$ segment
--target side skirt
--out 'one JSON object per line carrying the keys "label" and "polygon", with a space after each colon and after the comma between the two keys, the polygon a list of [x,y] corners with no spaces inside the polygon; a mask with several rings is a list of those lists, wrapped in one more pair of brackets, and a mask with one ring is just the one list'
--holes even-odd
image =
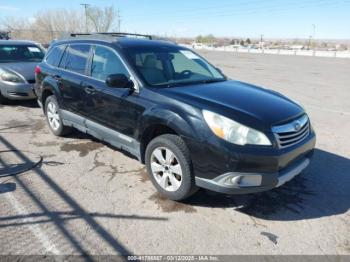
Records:
{"label": "side skirt", "polygon": [[137,140],[128,136],[122,134],[116,131],[80,116],[65,110],[60,110],[60,112],[64,125],[73,127],[84,133],[89,134],[100,140],[108,143],[117,148],[125,151],[137,157],[139,161],[141,161],[140,144]]}

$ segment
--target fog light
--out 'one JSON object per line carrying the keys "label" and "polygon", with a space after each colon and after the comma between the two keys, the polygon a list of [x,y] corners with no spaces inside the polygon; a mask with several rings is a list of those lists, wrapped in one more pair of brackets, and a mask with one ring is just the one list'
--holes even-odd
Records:
{"label": "fog light", "polygon": [[239,186],[242,178],[241,176],[235,176],[237,177],[233,177],[231,180],[232,185]]}
{"label": "fog light", "polygon": [[262,176],[260,175],[241,175],[233,177],[232,177],[230,182],[233,186],[244,187],[250,187],[261,186],[262,180]]}

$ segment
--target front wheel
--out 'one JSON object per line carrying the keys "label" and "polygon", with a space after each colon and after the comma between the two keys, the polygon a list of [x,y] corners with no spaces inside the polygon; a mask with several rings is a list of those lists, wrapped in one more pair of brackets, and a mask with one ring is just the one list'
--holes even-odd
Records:
{"label": "front wheel", "polygon": [[148,144],[146,151],[146,157],[145,155],[147,170],[152,182],[159,192],[166,197],[172,200],[183,200],[194,194],[197,190],[192,172],[190,155],[187,147],[184,141],[179,136],[167,134],[157,137]]}
{"label": "front wheel", "polygon": [[1,90],[0,92],[0,104],[6,104],[7,100],[1,93]]}
{"label": "front wheel", "polygon": [[72,128],[63,125],[63,123],[59,110],[59,106],[55,96],[51,96],[46,99],[45,104],[45,110],[47,121],[49,125],[50,129],[54,135],[59,136],[63,136],[70,132]]}

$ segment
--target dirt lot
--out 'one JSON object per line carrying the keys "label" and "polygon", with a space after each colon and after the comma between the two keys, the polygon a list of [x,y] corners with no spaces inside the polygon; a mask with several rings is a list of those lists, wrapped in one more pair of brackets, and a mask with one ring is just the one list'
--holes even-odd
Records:
{"label": "dirt lot", "polygon": [[160,198],[148,179],[144,167],[134,159],[111,147],[95,141],[89,136],[76,132],[66,138],[57,138],[50,134],[41,110],[33,103],[16,103],[6,106],[0,106],[0,173],[28,171],[15,176],[0,177],[0,254],[118,254],[122,253],[147,254],[350,254],[350,86],[350,62],[345,59],[336,59],[265,55],[202,52],[211,62],[222,68],[225,73],[233,78],[265,86],[280,92],[302,103],[310,115],[318,136],[317,149],[311,166],[299,177],[280,188],[269,192],[244,196],[224,196],[201,191],[185,203],[177,203]]}

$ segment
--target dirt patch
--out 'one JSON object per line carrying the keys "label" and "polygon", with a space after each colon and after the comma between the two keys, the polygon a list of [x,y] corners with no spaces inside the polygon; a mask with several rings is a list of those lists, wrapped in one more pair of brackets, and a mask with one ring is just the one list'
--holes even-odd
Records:
{"label": "dirt patch", "polygon": [[270,241],[276,245],[277,245],[278,241],[277,243],[278,236],[268,232],[261,232],[261,235],[267,237]]}
{"label": "dirt patch", "polygon": [[137,174],[140,176],[140,180],[143,184],[144,183],[150,180],[147,172],[146,168],[144,168]]}
{"label": "dirt patch", "polygon": [[103,144],[91,141],[90,142],[75,144],[70,144],[68,143],[61,145],[60,150],[66,152],[70,152],[75,151],[79,152],[79,156],[81,157],[85,157],[91,151],[93,151],[103,147],[104,146]]}
{"label": "dirt patch", "polygon": [[17,131],[23,132],[27,132],[32,131],[30,132],[35,133],[45,128],[46,124],[44,120],[43,119],[39,119],[35,120],[34,119],[30,119],[30,122],[26,121],[22,121],[14,120],[8,121],[4,126],[4,128],[1,128],[0,131],[5,132],[11,132],[10,130],[14,129]]}
{"label": "dirt patch", "polygon": [[193,207],[189,205],[178,202],[173,201],[166,198],[157,193],[156,193],[152,195],[151,195],[149,199],[155,202],[162,210],[162,211],[168,213],[177,212],[194,213],[198,211]]}
{"label": "dirt patch", "polygon": [[112,180],[117,176],[115,175],[122,174],[137,173],[141,172],[144,168],[133,170],[129,170],[121,171],[122,167],[115,166],[111,165],[109,165],[110,171],[105,172],[108,174],[110,174],[110,179],[109,177],[108,182]]}
{"label": "dirt patch", "polygon": [[49,141],[47,142],[42,142],[44,143],[38,142],[32,142],[31,144],[38,147],[51,147],[60,145],[60,143],[55,141]]}
{"label": "dirt patch", "polygon": [[33,129],[36,131],[41,130],[46,128],[46,121],[42,119],[37,119],[39,120],[35,120],[33,125]]}
{"label": "dirt patch", "polygon": [[104,166],[105,166],[105,163],[103,162],[98,161],[98,158],[97,160],[99,153],[100,152],[96,152],[94,158],[93,166],[90,170],[89,168],[89,172],[93,171],[94,170],[99,167]]}

